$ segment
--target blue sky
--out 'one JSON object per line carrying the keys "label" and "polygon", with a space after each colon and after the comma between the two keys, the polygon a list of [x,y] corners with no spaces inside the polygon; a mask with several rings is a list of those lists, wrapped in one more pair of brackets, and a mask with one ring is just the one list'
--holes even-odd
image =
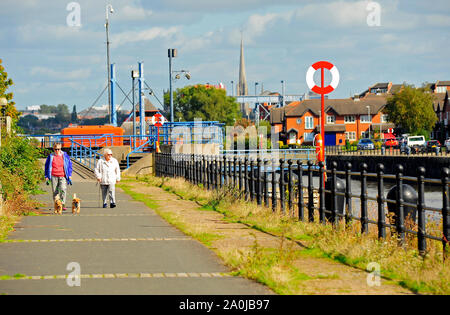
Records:
{"label": "blue sky", "polygon": [[[377,82],[409,83],[419,85],[424,81],[450,80],[450,0],[422,1],[376,1],[381,7],[380,26],[368,26],[366,17],[373,11],[367,10],[368,1],[337,0],[333,1],[307,0],[229,0],[225,1],[179,0],[126,1],[122,0],[79,0],[81,27],[71,27],[66,23],[68,1],[2,0],[0,4],[0,57],[15,85],[12,89],[17,107],[22,110],[28,105],[65,103],[70,107],[76,104],[79,111],[90,106],[106,85],[105,6],[110,2],[116,11],[110,17],[111,61],[117,64],[117,80],[126,93],[131,89],[130,69],[137,69],[137,61],[143,61],[146,80],[161,100],[164,89],[169,89],[167,48],[177,48],[179,56],[174,60],[174,70],[188,69],[192,76],[191,81],[182,80],[175,82],[175,89],[188,84],[206,83],[217,84],[221,82],[231,90],[231,81],[238,82],[240,36],[243,31],[247,77],[250,92],[254,91],[255,82],[263,83],[265,90],[281,91],[281,80],[286,81],[286,94],[301,94],[308,91],[305,79],[306,71],[311,64],[320,60],[328,60],[339,68],[341,79],[338,87],[329,98],[344,98],[362,91]],[[108,103],[106,94],[97,105]],[[116,95],[118,102],[124,99],[119,90]],[[159,104],[152,96],[152,103]]]}

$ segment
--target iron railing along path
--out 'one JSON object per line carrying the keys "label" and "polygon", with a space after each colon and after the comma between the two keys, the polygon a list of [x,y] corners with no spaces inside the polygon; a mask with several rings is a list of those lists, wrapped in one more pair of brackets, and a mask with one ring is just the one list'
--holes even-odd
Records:
{"label": "iron railing along path", "polygon": [[[375,228],[380,239],[386,238],[388,233],[398,238],[401,244],[405,243],[407,235],[416,238],[418,251],[424,255],[427,250],[427,240],[442,242],[445,251],[450,239],[450,204],[449,200],[450,172],[449,168],[441,168],[441,179],[428,179],[424,177],[425,168],[421,167],[417,168],[417,177],[403,176],[404,167],[398,164],[395,174],[384,174],[384,165],[378,164],[376,173],[367,173],[368,167],[366,163],[359,164],[359,171],[353,172],[351,163],[347,163],[344,170],[338,170],[335,162],[331,162],[331,168],[327,171],[323,162],[316,166],[310,159],[306,164],[301,160],[283,159],[273,160],[221,155],[212,156],[188,154],[172,154],[158,153],[155,157],[155,168],[156,176],[165,177],[181,177],[196,185],[201,184],[208,190],[226,188],[238,190],[245,200],[252,201],[270,208],[275,212],[279,209],[283,214],[294,216],[299,220],[313,222],[317,220],[322,223],[331,222],[335,225],[342,220],[347,224],[355,220],[361,223],[361,233],[367,234],[370,228]],[[440,198],[439,205],[428,205],[425,201],[425,191],[431,184]],[[403,184],[417,187],[417,201],[405,200],[404,189],[409,188]],[[386,194],[386,182],[393,182],[397,188],[390,188],[394,193],[394,198],[389,199]],[[413,224],[408,224],[407,213],[412,211],[417,213],[417,221]],[[376,196],[371,196],[368,192],[368,181],[376,183]],[[428,223],[433,223],[438,229],[428,230]],[[352,191],[355,182],[359,184],[359,191]],[[395,213],[395,221],[389,213]],[[326,173],[327,181],[323,180]]]}

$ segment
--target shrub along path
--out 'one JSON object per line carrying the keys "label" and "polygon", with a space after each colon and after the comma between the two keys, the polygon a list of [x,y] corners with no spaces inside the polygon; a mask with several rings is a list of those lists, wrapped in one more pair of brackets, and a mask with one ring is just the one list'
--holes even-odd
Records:
{"label": "shrub along path", "polygon": [[[0,294],[228,294],[273,294],[268,288],[250,280],[230,275],[230,271],[212,251],[168,223],[142,202],[135,201],[120,189],[116,189],[117,208],[100,208],[99,189],[94,181],[83,179],[74,175],[74,186],[69,186],[67,204],[69,209],[61,215],[53,215],[49,186],[42,187],[47,193],[36,197],[44,204],[40,215],[23,217],[15,226],[15,231],[10,234],[6,241],[0,243]],[[161,199],[173,208],[183,208],[185,203],[173,198],[171,194],[158,190],[152,192],[152,197]],[[74,192],[81,200],[81,214],[76,216],[71,215],[70,202]]]}

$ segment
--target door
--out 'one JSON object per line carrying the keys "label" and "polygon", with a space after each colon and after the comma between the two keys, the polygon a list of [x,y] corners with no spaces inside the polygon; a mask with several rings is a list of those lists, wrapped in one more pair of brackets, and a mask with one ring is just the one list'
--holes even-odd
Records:
{"label": "door", "polygon": [[336,135],[335,131],[334,133],[329,132],[331,133],[325,133],[325,146],[335,146],[336,144]]}

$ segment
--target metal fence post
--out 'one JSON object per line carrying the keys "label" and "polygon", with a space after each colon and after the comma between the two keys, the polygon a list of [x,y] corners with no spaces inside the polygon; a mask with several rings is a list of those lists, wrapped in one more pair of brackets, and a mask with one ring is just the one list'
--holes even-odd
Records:
{"label": "metal fence post", "polygon": [[219,160],[220,160],[218,156],[215,156],[214,159],[214,189],[217,190],[219,189],[221,184],[221,180],[219,177]]}
{"label": "metal fence post", "polygon": [[248,169],[248,157],[245,157],[244,162],[244,199],[247,200],[248,200],[249,194]]}
{"label": "metal fence post", "polygon": [[218,176],[219,180],[218,182],[219,188],[222,188],[223,184],[223,180],[222,182],[223,176],[222,160],[219,156],[218,158]]}
{"label": "metal fence post", "polygon": [[250,172],[249,176],[250,194],[250,200],[253,201],[255,197],[255,187],[254,170],[254,161],[252,157],[250,160]]}
{"label": "metal fence post", "polygon": [[268,160],[266,159],[264,159],[264,205],[265,207],[269,207],[269,203],[268,184]]}
{"label": "metal fence post", "polygon": [[232,164],[232,159],[228,159],[228,184],[230,187],[228,188],[231,188],[233,184],[234,185]]}
{"label": "metal fence post", "polygon": [[285,191],[284,172],[284,166],[285,168],[284,162],[284,158],[280,159],[280,177],[279,181],[280,197],[281,212],[284,216],[285,212]]}
{"label": "metal fence post", "polygon": [[272,210],[275,214],[276,211],[277,205],[277,194],[276,175],[276,163],[275,159],[272,159],[272,178],[271,176],[272,182]]}
{"label": "metal fence post", "polygon": [[242,158],[239,158],[238,162],[239,172],[239,181],[238,183],[239,191],[242,191],[243,189],[243,180],[242,163]]}
{"label": "metal fence post", "polygon": [[442,210],[443,222],[443,247],[444,259],[448,258],[448,248],[450,240],[450,216],[449,187],[450,185],[449,180],[450,172],[449,168],[442,168],[442,186],[443,206]]}
{"label": "metal fence post", "polygon": [[227,158],[225,154],[223,157],[223,186],[229,185],[228,184],[228,180],[227,163]]}
{"label": "metal fence post", "polygon": [[292,215],[293,215],[293,177],[292,166],[293,162],[290,158],[288,161],[288,204],[289,214]]}
{"label": "metal fence post", "polygon": [[261,187],[262,187],[261,182],[261,159],[259,158],[257,158],[257,171],[256,178],[257,176],[256,183],[256,190],[257,188],[256,196],[257,204],[260,205],[262,204]]}
{"label": "metal fence post", "polygon": [[211,156],[208,155],[204,158],[206,158],[206,185],[208,190],[210,190],[211,176]]}
{"label": "metal fence post", "polygon": [[402,179],[403,171],[404,169],[402,165],[397,165],[396,179],[397,189],[396,201],[397,209],[397,213],[398,217],[396,218],[397,232],[399,234],[400,238],[399,240],[401,245],[403,246],[405,241],[405,226],[404,219],[405,221],[404,212],[404,207],[403,202],[404,204],[403,195],[403,177]]}
{"label": "metal fence post", "polygon": [[237,185],[237,171],[236,166],[237,158],[235,155],[233,158],[233,188],[236,189]]}
{"label": "metal fence post", "polygon": [[418,219],[418,235],[417,233],[418,241],[418,248],[420,255],[424,256],[426,252],[426,241],[425,236],[426,232],[425,217],[425,210],[424,212],[425,203],[424,178],[426,171],[424,167],[418,167],[417,171],[419,172],[417,177],[418,181],[418,201],[417,205]]}
{"label": "metal fence post", "polygon": [[331,205],[331,216],[333,225],[337,226],[339,218],[338,215],[338,210],[337,189],[336,185],[337,181],[336,176],[337,163],[336,161],[332,161],[331,166],[331,196],[332,200]]}
{"label": "metal fence post", "polygon": [[324,162],[320,161],[319,164],[319,219],[320,223],[326,224],[325,223],[325,212],[326,208],[325,207],[325,194],[324,183],[325,175]]}
{"label": "metal fence post", "polygon": [[304,219],[304,209],[303,190],[303,165],[301,160],[297,160],[298,172],[297,176],[298,176],[297,188],[298,190],[298,219],[301,221],[305,220]]}
{"label": "metal fence post", "polygon": [[377,191],[378,189],[377,195],[378,217],[378,236],[381,240],[382,239],[386,238],[386,230],[385,225],[386,227],[385,216],[385,211],[384,204],[385,200],[384,195],[384,177],[383,179],[384,171],[384,165],[382,164],[377,164]]}
{"label": "metal fence post", "polygon": [[361,163],[360,167],[361,169],[361,193],[360,197],[361,207],[361,233],[363,234],[367,234],[368,232],[368,220],[367,199],[367,169],[368,167],[366,163]]}
{"label": "metal fence post", "polygon": [[308,209],[308,218],[309,222],[314,222],[314,203],[313,178],[312,170],[313,162],[310,160],[308,160]]}

